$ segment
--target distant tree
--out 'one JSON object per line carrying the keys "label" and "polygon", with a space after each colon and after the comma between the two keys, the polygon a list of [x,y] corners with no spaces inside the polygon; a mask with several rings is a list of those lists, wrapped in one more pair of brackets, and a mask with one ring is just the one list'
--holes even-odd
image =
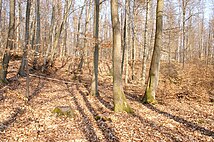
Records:
{"label": "distant tree", "polygon": [[85,11],[86,9],[85,14],[85,24],[84,37],[85,35],[84,42],[84,51],[85,61],[87,62],[88,55],[87,51],[88,53],[88,46],[87,39],[87,35],[89,28],[90,15],[91,9],[92,5],[91,7],[92,0],[89,0],[89,4],[86,5],[86,7]]}
{"label": "distant tree", "polygon": [[123,89],[122,81],[121,68],[121,40],[120,25],[118,11],[118,1],[116,0],[111,0],[111,17],[113,33],[113,86],[114,104],[114,111],[116,112],[120,112],[124,111],[128,112],[132,112],[132,110],[129,105],[126,99]]}
{"label": "distant tree", "polygon": [[14,47],[15,31],[15,0],[10,0],[10,13],[9,26],[7,42],[6,47],[6,51],[5,51],[3,56],[3,60],[0,66],[0,82],[6,83],[7,81],[6,77],[7,75],[8,66],[10,58],[10,49],[11,51]]}
{"label": "distant tree", "polygon": [[93,95],[97,96],[98,94],[98,68],[99,52],[99,45],[98,41],[99,33],[99,0],[95,0],[95,4],[94,13],[95,11],[94,18],[94,31],[93,36],[95,40],[94,53],[94,58],[93,69],[94,67],[93,74],[91,88],[91,95]]}
{"label": "distant tree", "polygon": [[146,103],[156,103],[155,96],[156,91],[158,86],[159,75],[160,61],[161,55],[162,37],[163,19],[163,12],[164,0],[157,0],[156,17],[156,25],[155,40],[154,47],[151,64],[150,66],[149,77],[148,81],[147,86],[144,97],[143,98],[143,102]]}

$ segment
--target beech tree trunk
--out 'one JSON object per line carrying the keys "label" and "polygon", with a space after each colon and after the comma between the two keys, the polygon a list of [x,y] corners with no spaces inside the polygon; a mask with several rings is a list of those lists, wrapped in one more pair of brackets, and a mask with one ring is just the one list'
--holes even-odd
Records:
{"label": "beech tree trunk", "polygon": [[9,62],[10,58],[10,49],[11,51],[14,47],[14,43],[13,41],[15,37],[15,0],[10,0],[10,11],[9,28],[7,42],[6,47],[6,51],[5,51],[3,56],[3,60],[0,67],[0,82],[5,83],[7,83],[7,79],[6,79],[8,67]]}
{"label": "beech tree trunk", "polygon": [[156,25],[155,40],[154,47],[151,64],[150,66],[149,79],[147,85],[147,86],[144,97],[143,98],[143,102],[146,103],[152,103],[150,104],[156,103],[155,96],[156,90],[158,86],[159,75],[160,61],[161,55],[162,37],[163,17],[163,12],[164,0],[157,0],[156,17]]}
{"label": "beech tree trunk", "polygon": [[95,9],[94,20],[94,31],[93,36],[95,40],[94,53],[94,60],[93,69],[94,67],[93,74],[91,88],[91,95],[98,96],[98,68],[99,52],[99,45],[98,41],[99,33],[99,0],[95,0],[95,6],[94,11]]}
{"label": "beech tree trunk", "polygon": [[111,17],[113,33],[113,86],[114,104],[114,111],[116,112],[120,112],[125,111],[129,113],[130,112],[132,112],[132,110],[129,105],[126,99],[123,89],[122,83],[121,66],[121,40],[120,25],[118,13],[118,1],[116,0],[111,0]]}

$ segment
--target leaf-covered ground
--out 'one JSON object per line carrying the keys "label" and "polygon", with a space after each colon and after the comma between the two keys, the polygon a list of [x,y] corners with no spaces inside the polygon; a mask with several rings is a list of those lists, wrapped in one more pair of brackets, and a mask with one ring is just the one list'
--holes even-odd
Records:
{"label": "leaf-covered ground", "polygon": [[[31,142],[46,141],[69,141],[73,142],[98,141],[108,142],[113,141],[117,142],[136,141],[167,141],[180,142],[201,141],[208,142],[214,141],[214,71],[213,66],[188,65],[182,70],[180,66],[176,64],[162,64],[161,69],[160,80],[157,95],[158,104],[154,105],[143,105],[140,101],[144,92],[140,83],[135,83],[124,86],[125,93],[130,104],[134,111],[134,114],[120,113],[113,113],[112,77],[107,74],[103,75],[101,69],[99,88],[100,97],[95,97],[89,96],[90,84],[90,80],[91,76],[86,72],[80,75],[68,72],[67,67],[62,68],[58,70],[53,70],[48,73],[44,74],[40,72],[33,72],[30,77],[30,99],[28,103],[25,102],[26,85],[25,78],[15,78],[17,67],[13,66],[19,63],[14,60],[11,64],[9,76],[10,80],[10,84],[1,87],[0,92],[0,141],[27,141]],[[71,106],[75,112],[75,118],[58,117],[51,112],[57,106]]]}

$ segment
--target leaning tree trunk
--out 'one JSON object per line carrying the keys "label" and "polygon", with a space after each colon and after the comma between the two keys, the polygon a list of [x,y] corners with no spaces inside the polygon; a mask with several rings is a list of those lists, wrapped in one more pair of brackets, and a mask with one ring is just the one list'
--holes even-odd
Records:
{"label": "leaning tree trunk", "polygon": [[162,31],[163,19],[162,21],[163,13],[163,5],[164,7],[163,1],[165,0],[157,0],[156,18],[156,27],[155,40],[154,47],[151,64],[150,66],[149,79],[147,85],[147,86],[144,97],[143,98],[143,102],[146,103],[156,103],[155,97],[155,93],[158,86],[159,72],[160,65],[160,61],[161,55],[160,57],[161,52],[162,40]]}
{"label": "leaning tree trunk", "polygon": [[121,66],[121,53],[120,55],[121,49],[121,40],[120,25],[118,13],[118,1],[116,0],[111,0],[111,16],[113,32],[113,86],[114,104],[114,111],[116,112],[120,112],[124,111],[128,112],[132,112],[132,110],[127,102],[123,89],[122,83]]}
{"label": "leaning tree trunk", "polygon": [[25,45],[23,51],[23,55],[22,60],[18,73],[20,76],[26,76],[25,69],[26,69],[27,61],[27,53],[28,47],[30,43],[29,41],[30,37],[30,32],[29,34],[30,30],[30,26],[29,28],[30,24],[30,14],[31,4],[31,0],[27,0],[26,14],[26,18],[25,33]]}
{"label": "leaning tree trunk", "polygon": [[92,80],[91,89],[91,95],[97,96],[98,94],[98,68],[99,52],[99,45],[98,41],[99,31],[99,0],[95,0],[95,7],[94,11],[95,9],[94,24],[94,31],[93,35],[95,39],[94,54],[94,65],[93,63],[94,67]]}
{"label": "leaning tree trunk", "polygon": [[10,58],[10,50],[14,48],[13,47],[14,43],[13,43],[15,32],[15,0],[10,0],[10,11],[9,28],[7,42],[6,46],[6,50],[3,56],[3,60],[0,66],[0,82],[5,83],[7,82],[7,79],[6,79],[8,67],[9,62]]}
{"label": "leaning tree trunk", "polygon": [[63,17],[63,19],[59,26],[56,30],[57,30],[55,36],[52,50],[51,55],[50,62],[50,66],[52,66],[54,62],[55,58],[55,55],[57,50],[57,46],[59,42],[61,34],[66,22],[69,15],[69,12],[71,8],[72,2],[71,0],[70,3],[67,4],[69,5],[65,4],[66,5],[69,6],[65,9],[67,9],[64,14]]}

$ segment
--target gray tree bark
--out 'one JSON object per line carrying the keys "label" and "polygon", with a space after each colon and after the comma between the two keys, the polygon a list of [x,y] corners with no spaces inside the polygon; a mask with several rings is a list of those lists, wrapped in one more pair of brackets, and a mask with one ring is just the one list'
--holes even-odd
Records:
{"label": "gray tree bark", "polygon": [[94,19],[94,31],[93,36],[95,40],[94,53],[94,57],[93,70],[93,74],[91,88],[91,95],[97,96],[99,95],[98,90],[98,68],[99,52],[99,45],[98,41],[99,33],[99,0],[95,0],[95,5],[94,12],[95,10]]}
{"label": "gray tree bark", "polygon": [[33,67],[35,70],[37,67],[37,62],[39,54],[40,44],[41,46],[40,39],[40,0],[37,0],[36,3],[36,43],[35,47],[36,46],[34,54],[34,58]]}

